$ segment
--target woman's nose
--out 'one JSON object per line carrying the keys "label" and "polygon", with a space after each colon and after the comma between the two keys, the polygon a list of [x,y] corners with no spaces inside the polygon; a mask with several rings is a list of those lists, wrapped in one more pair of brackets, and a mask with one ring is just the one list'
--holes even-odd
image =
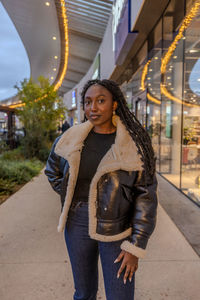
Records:
{"label": "woman's nose", "polygon": [[94,111],[98,110],[97,109],[97,106],[95,102],[92,102],[91,106],[91,110]]}

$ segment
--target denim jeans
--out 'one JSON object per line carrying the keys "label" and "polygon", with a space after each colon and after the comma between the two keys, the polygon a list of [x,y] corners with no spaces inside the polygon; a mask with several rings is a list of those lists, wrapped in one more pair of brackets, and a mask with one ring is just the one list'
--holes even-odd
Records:
{"label": "denim jeans", "polygon": [[121,251],[120,246],[123,241],[109,242],[101,242],[90,238],[88,234],[88,204],[80,201],[75,207],[70,209],[68,218],[65,229],[65,239],[71,263],[75,287],[74,300],[96,300],[96,296],[98,288],[98,257],[100,256],[102,266],[106,296],[106,300],[134,300],[135,272],[130,283],[128,279],[125,285],[123,281],[124,271],[122,273],[119,279],[117,279],[117,272],[120,267],[122,261],[114,264],[114,260],[117,258]]}

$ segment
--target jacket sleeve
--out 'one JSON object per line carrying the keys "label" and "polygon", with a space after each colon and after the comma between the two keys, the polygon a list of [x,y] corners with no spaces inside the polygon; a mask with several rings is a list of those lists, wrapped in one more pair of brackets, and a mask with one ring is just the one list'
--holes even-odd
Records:
{"label": "jacket sleeve", "polygon": [[133,192],[134,214],[132,220],[133,231],[131,236],[121,244],[121,249],[126,251],[142,259],[145,256],[147,243],[149,238],[154,230],[156,224],[157,208],[158,203],[157,198],[157,180],[155,174],[152,181],[148,180],[145,186],[144,172],[138,172],[136,183],[133,188]]}
{"label": "jacket sleeve", "polygon": [[44,171],[46,176],[48,177],[48,181],[49,181],[53,189],[59,194],[61,193],[61,186],[63,178],[63,174],[61,168],[60,169],[61,163],[61,157],[55,154],[54,150],[57,143],[60,137],[58,137],[55,141],[50,152],[46,165],[45,171]]}

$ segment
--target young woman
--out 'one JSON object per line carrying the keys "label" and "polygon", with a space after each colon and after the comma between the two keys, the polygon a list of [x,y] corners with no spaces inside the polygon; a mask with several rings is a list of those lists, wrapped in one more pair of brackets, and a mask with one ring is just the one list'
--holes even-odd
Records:
{"label": "young woman", "polygon": [[61,195],[62,210],[57,231],[64,231],[66,243],[72,267],[75,287],[74,300],[95,300],[98,288],[98,258],[100,254],[107,300],[134,300],[134,293],[135,273],[138,267],[138,259],[144,257],[148,240],[154,229],[156,221],[157,198],[156,193],[157,183],[155,175],[155,158],[150,139],[147,133],[127,107],[125,99],[119,87],[115,82],[108,80],[89,80],[82,90],[82,103],[87,121],[79,125],[73,126],[65,133],[55,141],[48,159],[45,172],[54,190]]}

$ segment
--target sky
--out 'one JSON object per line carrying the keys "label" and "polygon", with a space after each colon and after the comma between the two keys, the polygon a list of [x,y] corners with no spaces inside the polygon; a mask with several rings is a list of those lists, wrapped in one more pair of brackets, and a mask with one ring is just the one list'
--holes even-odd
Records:
{"label": "sky", "polygon": [[0,0],[0,101],[4,100],[12,96],[16,95],[17,91],[14,87],[14,85],[19,84],[25,78],[30,78],[30,66],[27,54],[23,44],[16,30],[14,25],[8,15]]}

